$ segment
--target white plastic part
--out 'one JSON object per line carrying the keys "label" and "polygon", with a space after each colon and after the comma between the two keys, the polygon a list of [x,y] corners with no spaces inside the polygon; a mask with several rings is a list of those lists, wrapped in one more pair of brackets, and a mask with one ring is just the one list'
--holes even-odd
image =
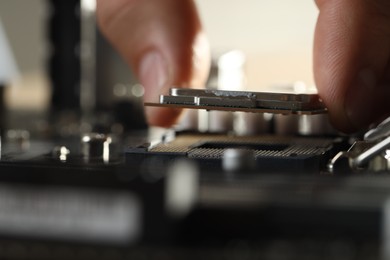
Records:
{"label": "white plastic part", "polygon": [[185,160],[179,160],[174,162],[169,169],[167,178],[166,187],[166,206],[168,211],[170,215],[174,217],[178,217],[183,216],[190,212],[193,206],[196,202],[198,196],[199,182],[199,170],[196,164],[191,161]]}
{"label": "white plastic part", "polygon": [[10,46],[6,37],[5,32],[2,26],[1,19],[0,21],[0,85],[5,85],[8,83],[18,75],[18,72],[14,57]]}

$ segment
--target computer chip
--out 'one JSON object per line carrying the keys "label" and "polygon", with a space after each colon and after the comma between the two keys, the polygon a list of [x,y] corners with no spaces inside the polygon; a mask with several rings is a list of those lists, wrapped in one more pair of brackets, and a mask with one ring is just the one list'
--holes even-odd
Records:
{"label": "computer chip", "polygon": [[151,106],[200,109],[213,110],[236,111],[263,113],[263,112],[279,114],[315,114],[326,113],[327,109],[317,94],[296,94],[284,93],[262,92],[240,91],[213,90],[201,89],[191,89],[171,88],[169,95],[161,95],[159,103],[152,103],[146,102],[144,106]]}

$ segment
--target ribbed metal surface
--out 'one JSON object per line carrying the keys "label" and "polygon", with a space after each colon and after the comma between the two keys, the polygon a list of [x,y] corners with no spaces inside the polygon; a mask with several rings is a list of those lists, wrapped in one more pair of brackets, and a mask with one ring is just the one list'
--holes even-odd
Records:
{"label": "ribbed metal surface", "polygon": [[256,157],[288,157],[301,156],[320,155],[326,152],[332,144],[332,139],[300,138],[267,136],[249,137],[231,137],[224,135],[205,135],[201,136],[193,135],[188,135],[184,136],[180,136],[170,143],[160,144],[150,149],[149,152],[158,153],[187,153],[189,158],[206,159],[221,159],[226,149],[233,147],[243,148],[253,150]]}

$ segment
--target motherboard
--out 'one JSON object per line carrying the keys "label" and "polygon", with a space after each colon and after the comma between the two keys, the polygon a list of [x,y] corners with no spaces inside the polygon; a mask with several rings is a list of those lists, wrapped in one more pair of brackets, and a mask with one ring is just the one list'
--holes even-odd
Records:
{"label": "motherboard", "polygon": [[[136,130],[123,130],[111,123],[86,126],[84,121],[58,120],[50,127],[37,126],[38,120],[30,118],[34,131],[23,129],[6,129],[2,134],[0,169],[0,257],[12,259],[87,259],[183,259],[302,259],[375,259],[388,256],[390,179],[388,158],[387,121],[363,135],[349,136],[335,132],[319,134],[311,133],[280,134],[278,120],[291,120],[291,115],[272,114],[269,127],[262,133],[244,135],[233,132],[220,132],[149,128]],[[318,118],[316,113],[312,115],[296,115],[292,118],[306,121]],[[310,98],[311,105],[305,109],[318,111],[319,105]],[[207,110],[213,110],[210,102]],[[231,109],[233,102],[226,105]]]}

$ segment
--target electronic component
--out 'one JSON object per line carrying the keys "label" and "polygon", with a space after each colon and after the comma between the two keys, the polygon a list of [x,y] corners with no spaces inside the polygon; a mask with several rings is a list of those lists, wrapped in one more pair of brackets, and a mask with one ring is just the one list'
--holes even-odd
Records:
{"label": "electronic component", "polygon": [[[73,260],[75,255],[81,259],[121,259],[126,255],[137,260],[141,254],[153,259],[160,259],[159,255],[151,257],[147,254],[170,248],[167,254],[170,258],[181,252],[183,256],[171,258],[180,259],[193,255],[209,260],[207,246],[217,256],[231,254],[229,250],[240,256],[250,253],[257,259],[263,252],[280,251],[290,257],[307,251],[306,239],[322,251],[309,254],[324,256],[322,250],[327,242],[334,251],[334,241],[345,241],[353,253],[365,256],[359,250],[373,241],[377,247],[365,254],[374,255],[381,251],[381,224],[389,225],[388,204],[390,179],[384,175],[380,176],[373,175],[369,180],[360,174],[345,175],[327,172],[326,164],[333,155],[346,149],[340,145],[340,137],[334,138],[272,135],[271,133],[253,136],[238,136],[227,133],[221,134],[178,132],[152,128],[150,132],[139,133],[133,132],[120,135],[89,132],[66,138],[35,139],[34,132],[29,139],[29,145],[19,145],[19,139],[29,135],[21,130],[9,130],[3,138],[0,183],[0,246],[0,258],[14,257],[39,259],[44,258],[57,259],[63,257],[65,248]],[[282,251],[274,246],[281,242],[300,252]],[[116,252],[117,258],[111,256],[106,252]],[[239,240],[238,249],[232,247]]]}
{"label": "electronic component", "polygon": [[344,173],[360,171],[384,172],[390,170],[390,158],[389,154],[390,142],[390,135],[389,137],[390,129],[390,117],[381,122],[377,127],[370,130],[364,135],[364,140],[359,141],[355,141],[353,145],[346,151],[340,151],[328,164],[329,171],[336,173]]}
{"label": "electronic component", "polygon": [[173,159],[188,158],[197,161],[201,167],[208,169],[213,168],[221,168],[224,157],[227,151],[232,149],[247,150],[252,154],[255,162],[254,170],[261,173],[270,172],[281,172],[285,171],[292,172],[318,173],[320,169],[329,159],[329,154],[333,147],[333,139],[321,138],[307,138],[264,135],[260,136],[234,136],[211,134],[180,134],[169,142],[162,142],[151,145],[150,144],[132,147],[129,147],[126,151],[126,161],[130,164],[137,164],[141,163],[143,159],[157,161],[163,165]]}
{"label": "electronic component", "polygon": [[145,103],[145,106],[152,106],[175,107],[214,110],[239,111],[261,113],[266,112],[270,113],[291,114],[318,114],[327,112],[326,108],[317,94],[296,94],[282,93],[260,92],[238,91],[210,90],[171,88],[169,95],[160,95],[160,103]]}

